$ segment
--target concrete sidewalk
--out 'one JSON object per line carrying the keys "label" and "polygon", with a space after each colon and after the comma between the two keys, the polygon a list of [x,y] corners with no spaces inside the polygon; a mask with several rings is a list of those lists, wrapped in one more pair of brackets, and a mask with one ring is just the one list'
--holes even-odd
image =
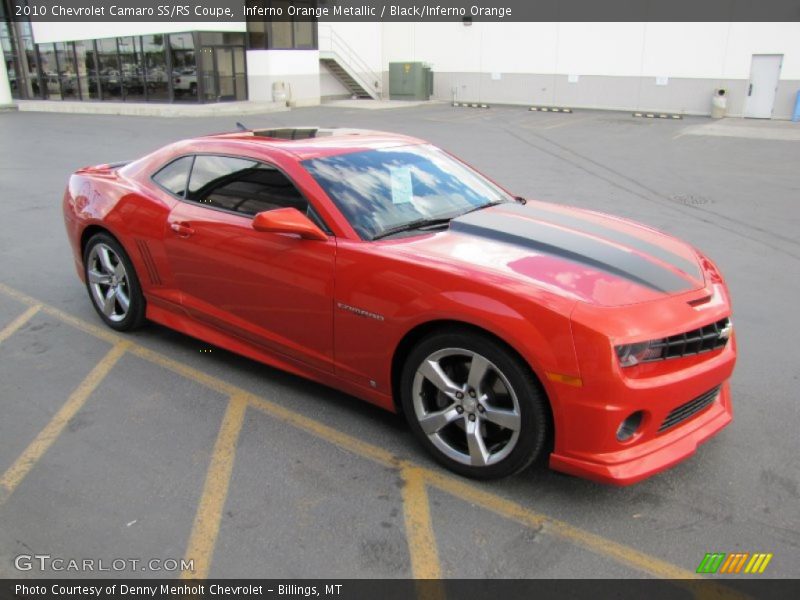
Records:
{"label": "concrete sidewalk", "polygon": [[752,139],[794,141],[800,141],[800,123],[783,120],[751,119],[738,118],[725,118],[700,125],[692,126],[684,130],[681,135],[719,136]]}
{"label": "concrete sidewalk", "polygon": [[48,112],[82,114],[114,115],[160,117],[212,117],[230,115],[250,115],[286,111],[290,109],[282,102],[257,102],[253,101],[210,103],[206,104],[194,103],[142,103],[124,102],[29,100],[17,100],[18,110],[22,112]]}

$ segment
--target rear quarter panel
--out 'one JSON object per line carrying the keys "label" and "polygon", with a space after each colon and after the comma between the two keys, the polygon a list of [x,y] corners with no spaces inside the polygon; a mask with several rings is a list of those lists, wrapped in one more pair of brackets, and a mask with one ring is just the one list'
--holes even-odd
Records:
{"label": "rear quarter panel", "polygon": [[[167,264],[163,252],[161,240],[167,216],[175,202],[165,193],[161,197],[142,187],[135,181],[127,178],[116,169],[106,169],[100,167],[80,170],[71,176],[64,195],[63,208],[66,227],[78,274],[83,279],[81,240],[88,229],[95,226],[105,229],[120,242],[132,261],[145,294],[152,292],[153,288],[167,286],[169,282],[168,272],[163,271]],[[153,277],[153,266],[157,264],[156,275]]]}

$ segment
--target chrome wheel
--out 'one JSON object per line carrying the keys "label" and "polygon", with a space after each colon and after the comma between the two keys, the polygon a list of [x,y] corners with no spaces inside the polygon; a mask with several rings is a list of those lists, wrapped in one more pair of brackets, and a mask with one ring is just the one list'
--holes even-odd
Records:
{"label": "chrome wheel", "polygon": [[101,242],[95,244],[90,250],[86,264],[86,271],[88,283],[92,298],[99,311],[112,322],[119,323],[125,319],[130,308],[131,288],[129,278],[123,262],[118,254],[107,244]]}
{"label": "chrome wheel", "polygon": [[480,354],[470,350],[455,348],[444,348],[429,355],[418,366],[412,383],[412,399],[415,416],[422,431],[436,448],[446,456],[464,465],[480,467],[496,464],[508,456],[516,447],[522,425],[520,406],[517,396],[508,379],[496,365]]}

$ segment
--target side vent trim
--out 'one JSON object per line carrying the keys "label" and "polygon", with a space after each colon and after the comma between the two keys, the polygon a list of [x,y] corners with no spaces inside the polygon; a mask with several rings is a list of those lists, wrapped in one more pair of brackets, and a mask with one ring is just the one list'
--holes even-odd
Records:
{"label": "side vent trim", "polygon": [[162,282],[158,273],[155,262],[152,257],[149,247],[146,241],[137,238],[135,241],[143,262],[147,270],[150,282],[155,285],[162,285]]}

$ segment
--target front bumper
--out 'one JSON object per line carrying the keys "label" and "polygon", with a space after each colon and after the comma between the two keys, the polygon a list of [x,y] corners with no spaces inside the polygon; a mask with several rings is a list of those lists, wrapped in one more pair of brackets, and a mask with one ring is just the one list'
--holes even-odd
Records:
{"label": "front bumper", "polygon": [[642,443],[618,451],[595,455],[590,458],[553,453],[550,458],[550,467],[555,470],[600,482],[618,485],[631,485],[673,466],[694,454],[698,446],[712,437],[731,422],[733,417],[729,381],[722,385],[717,398],[708,408],[667,432]]}
{"label": "front bumper", "polygon": [[[723,284],[711,284],[704,289],[682,296],[668,298],[656,303],[605,309],[582,305],[573,310],[572,328],[576,355],[582,382],[580,386],[559,385],[551,396],[556,429],[555,446],[549,462],[553,469],[602,482],[620,485],[632,484],[670,467],[693,454],[699,446],[732,421],[730,381],[736,361],[736,336],[734,332],[724,347],[704,353],[650,362],[626,368],[621,367],[614,350],[616,344],[666,337],[672,334],[694,330],[730,315],[730,304]],[[622,442],[616,437],[620,424],[634,413],[642,413],[640,424],[634,435]],[[702,404],[702,399],[718,387],[720,392],[710,404]],[[692,412],[698,404],[703,407]]]}

